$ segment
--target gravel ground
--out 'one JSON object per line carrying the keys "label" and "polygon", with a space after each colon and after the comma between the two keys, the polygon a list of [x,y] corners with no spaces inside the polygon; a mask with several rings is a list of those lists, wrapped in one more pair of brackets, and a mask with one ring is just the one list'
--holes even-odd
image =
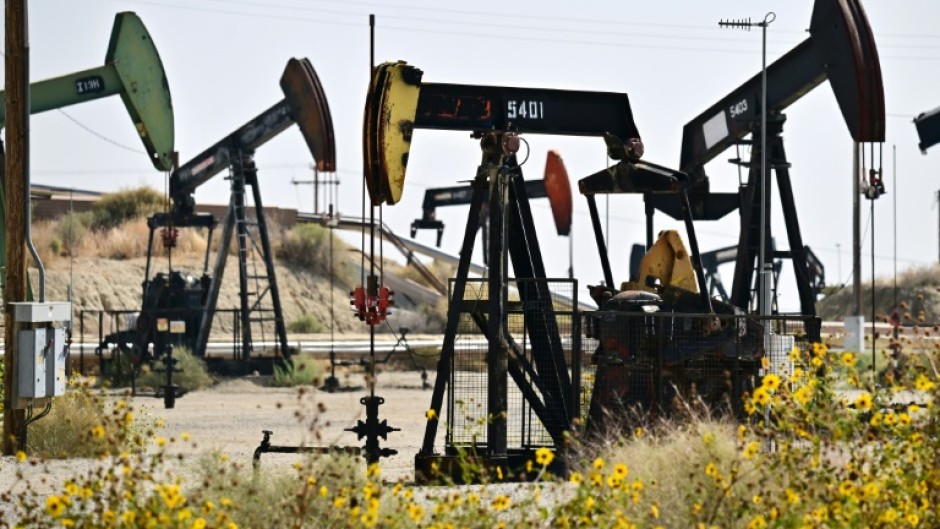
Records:
{"label": "gravel ground", "polygon": [[[365,410],[358,400],[367,394],[362,373],[354,373],[340,379],[344,386],[359,386],[354,390],[329,393],[308,388],[302,398],[298,398],[299,389],[265,387],[261,378],[253,377],[227,380],[209,389],[190,393],[177,400],[175,409],[164,409],[162,399],[141,396],[131,399],[140,420],[156,421],[161,418],[165,424],[157,433],[162,437],[179,439],[184,432],[190,434],[190,442],[173,442],[170,451],[196,457],[216,451],[227,453],[231,460],[251,464],[253,452],[262,439],[262,430],[273,430],[272,443],[278,445],[361,446],[354,433],[343,431],[365,417]],[[380,418],[403,431],[390,433],[384,446],[398,450],[398,454],[382,461],[383,476],[393,480],[413,477],[414,458],[424,434],[425,412],[430,403],[431,391],[421,389],[420,372],[394,372],[379,374],[376,394],[386,399],[380,410]],[[16,469],[22,469],[24,476],[40,492],[56,491],[63,480],[92,468],[98,461],[91,459],[76,459],[17,464],[12,457],[0,458],[0,491],[20,489],[24,483],[16,478]],[[287,470],[300,456],[285,454],[264,454],[260,467],[265,471]],[[317,440],[310,427],[298,419],[297,412],[316,417]]]}

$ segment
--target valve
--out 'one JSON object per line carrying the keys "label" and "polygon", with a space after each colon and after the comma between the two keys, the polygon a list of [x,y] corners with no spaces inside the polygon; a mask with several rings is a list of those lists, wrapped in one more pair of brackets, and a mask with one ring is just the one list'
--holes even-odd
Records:
{"label": "valve", "polygon": [[400,431],[400,429],[389,426],[386,420],[379,421],[378,416],[379,406],[384,403],[384,398],[377,396],[367,396],[360,399],[360,403],[366,407],[366,421],[357,421],[356,427],[346,428],[345,431],[356,433],[358,441],[366,437],[366,443],[363,449],[363,455],[369,465],[376,463],[382,457],[389,457],[397,454],[397,450],[386,448],[380,448],[379,437],[387,441],[387,433]]}
{"label": "valve", "polygon": [[350,303],[357,317],[369,325],[374,326],[384,322],[390,313],[390,308],[394,305],[393,292],[387,287],[377,287],[377,280],[375,276],[369,276],[369,287],[358,287],[350,292],[351,299]]}

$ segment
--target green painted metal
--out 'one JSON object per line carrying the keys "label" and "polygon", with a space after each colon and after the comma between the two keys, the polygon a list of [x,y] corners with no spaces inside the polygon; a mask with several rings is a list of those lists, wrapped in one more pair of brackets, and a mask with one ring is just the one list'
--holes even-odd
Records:
{"label": "green painted metal", "polygon": [[169,171],[173,169],[172,154],[174,150],[174,121],[171,97],[162,62],[148,32],[137,15],[131,12],[117,13],[106,59],[106,64],[113,64],[124,87],[121,96],[155,167],[162,171]]}
{"label": "green painted metal", "polygon": [[[161,59],[144,24],[134,12],[123,12],[116,15],[104,66],[37,82],[30,85],[30,113],[34,114],[119,94],[124,103],[154,167],[161,171],[169,171],[173,168],[172,157],[174,150],[174,120],[171,96]],[[5,250],[6,243],[4,213],[5,207],[4,186],[0,185],[0,277],[5,277]],[[5,122],[5,92],[0,91],[0,129]],[[0,184],[5,176],[0,165]]]}
{"label": "green painted metal", "polygon": [[[174,121],[171,97],[162,62],[147,30],[138,16],[131,12],[123,12],[116,15],[104,66],[32,83],[30,87],[30,110],[33,114],[98,99],[116,94],[120,95],[155,168],[161,171],[172,170],[172,153],[174,149]],[[0,91],[0,126],[5,122],[5,94]]]}

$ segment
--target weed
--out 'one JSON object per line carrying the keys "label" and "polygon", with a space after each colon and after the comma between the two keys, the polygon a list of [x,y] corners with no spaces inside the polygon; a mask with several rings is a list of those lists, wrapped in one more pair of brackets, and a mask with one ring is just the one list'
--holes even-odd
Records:
{"label": "weed", "polygon": [[[174,349],[174,358],[178,361],[176,366],[179,371],[173,373],[173,382],[182,390],[187,392],[207,388],[213,384],[213,379],[209,374],[205,363],[202,359],[197,357],[186,347],[178,347]],[[141,374],[137,381],[138,386],[161,387],[165,385],[166,377],[163,363],[158,359],[153,367]]]}
{"label": "weed", "polygon": [[144,443],[133,421],[133,410],[124,398],[113,398],[102,391],[92,389],[93,380],[85,379],[80,381],[72,380],[64,396],[54,398],[50,413],[30,425],[28,439],[28,453],[48,459],[57,459],[75,457],[97,457],[113,449],[124,451],[139,449]]}
{"label": "weed", "polygon": [[275,366],[274,375],[272,381],[272,386],[279,387],[315,386],[319,385],[323,374],[323,368],[319,361],[308,355],[296,355],[283,366]]}
{"label": "weed", "polygon": [[288,332],[306,334],[325,332],[326,328],[320,320],[313,315],[308,313],[304,313],[293,321],[288,324]]}

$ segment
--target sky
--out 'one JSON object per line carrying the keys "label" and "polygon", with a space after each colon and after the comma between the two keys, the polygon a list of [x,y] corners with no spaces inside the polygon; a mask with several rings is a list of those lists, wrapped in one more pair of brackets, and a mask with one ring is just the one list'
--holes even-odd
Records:
{"label": "sky", "polygon": [[[404,60],[424,70],[424,81],[602,91],[627,93],[645,146],[645,160],[677,168],[683,125],[761,69],[761,32],[718,28],[719,19],[776,16],[768,31],[768,64],[806,38],[813,1],[717,0],[708,2],[538,1],[456,3],[415,0],[87,0],[46,0],[29,2],[31,77],[36,81],[102,65],[115,12],[135,11],[147,26],[165,67],[175,110],[176,148],[184,162],[283,98],[278,82],[289,57],[309,57],[324,86],[334,122],[340,184],[338,212],[359,216],[362,187],[361,126],[370,65],[368,14],[377,15],[375,60]],[[879,48],[886,95],[887,137],[883,153],[884,179],[889,193],[873,203],[863,201],[863,278],[870,282],[873,233],[876,276],[889,277],[897,270],[934,264],[938,258],[937,175],[940,171],[940,150],[921,155],[912,117],[940,105],[940,3],[926,0],[863,1]],[[851,283],[852,141],[827,82],[788,108],[784,136],[803,239],[825,263],[828,285]],[[116,96],[32,117],[32,178],[35,183],[104,191],[147,185],[163,190],[166,175],[153,170],[122,104]],[[424,189],[470,180],[480,160],[479,145],[465,133],[418,130],[414,136],[403,201],[384,210],[385,222],[403,235],[420,212]],[[311,210],[312,187],[290,182],[311,179],[311,156],[295,126],[263,146],[256,155],[265,204]],[[547,150],[559,150],[573,182],[608,165],[603,139],[526,135],[531,152],[523,170],[528,178],[541,178]],[[609,245],[615,280],[627,280],[630,246],[645,242],[642,198],[618,195],[599,205],[609,222]],[[576,195],[574,225],[575,275],[583,285],[599,283],[602,275],[584,198]],[[568,270],[568,240],[555,235],[548,204],[541,201],[532,204],[549,275],[562,278]],[[696,224],[702,251],[736,244],[738,228],[736,213],[721,221]],[[714,191],[734,191],[738,184],[738,169],[726,162],[735,155],[731,149],[706,166]],[[446,226],[443,248],[457,253],[467,207],[454,207],[437,211]],[[227,203],[228,183],[221,174],[197,190],[197,202]],[[792,311],[799,306],[789,262],[781,280],[781,308]],[[773,202],[772,216],[779,247],[786,247],[780,203]],[[682,227],[658,213],[655,229]],[[730,288],[732,267],[721,269],[726,286]],[[432,244],[433,233],[421,233],[417,238]]]}

